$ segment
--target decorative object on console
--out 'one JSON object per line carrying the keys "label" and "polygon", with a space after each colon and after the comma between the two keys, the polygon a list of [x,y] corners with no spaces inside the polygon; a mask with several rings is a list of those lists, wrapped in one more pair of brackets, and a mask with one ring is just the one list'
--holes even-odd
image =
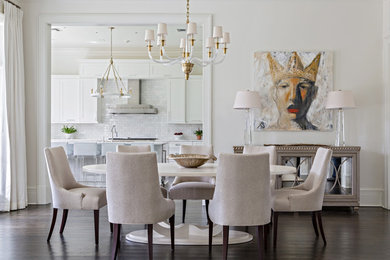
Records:
{"label": "decorative object on console", "polygon": [[73,126],[62,125],[64,126],[61,128],[61,132],[65,133],[64,134],[66,139],[72,139],[74,138],[77,131],[77,129]]}
{"label": "decorative object on console", "polygon": [[[95,90],[91,88],[91,96],[94,97],[98,97],[102,98],[105,96],[117,96],[127,98],[131,98],[132,93],[131,89],[125,86],[114,64],[112,50],[112,30],[116,28],[113,27],[109,27],[110,31],[110,62],[108,66],[100,80]],[[108,92],[107,89],[107,83],[109,79],[110,74],[111,70],[113,75],[116,87],[116,92]],[[119,85],[118,83],[119,80]]]}
{"label": "decorative object on console", "polygon": [[247,146],[252,144],[252,130],[254,126],[253,116],[253,112],[252,109],[261,107],[261,103],[259,93],[256,91],[251,91],[247,90],[245,91],[239,91],[237,92],[233,108],[236,109],[245,109],[247,112],[246,125],[244,135],[244,142]]}
{"label": "decorative object on console", "polygon": [[[190,22],[189,17],[189,0],[187,0],[186,25],[187,23],[186,38],[182,38],[180,42],[180,47],[182,50],[182,57],[171,58],[166,54],[165,45],[167,34],[167,23],[162,23],[158,24],[157,37],[157,43],[160,47],[160,58],[157,60],[152,57],[151,51],[153,46],[152,43],[155,39],[154,30],[145,30],[145,40],[147,43],[149,58],[154,62],[166,65],[171,65],[181,62],[182,70],[184,72],[186,80],[188,81],[189,75],[192,71],[194,64],[204,67],[208,65],[221,63],[224,59],[227,51],[227,46],[230,42],[230,35],[227,31],[223,33],[222,26],[214,26],[213,31],[213,36],[207,39],[205,46],[208,50],[208,59],[204,60],[194,57],[194,45],[195,41],[194,36],[197,32],[197,24],[194,22]],[[224,44],[223,54],[221,44]]]}
{"label": "decorative object on console", "polygon": [[181,132],[175,132],[174,135],[175,140],[182,140],[183,138],[183,133]]}
{"label": "decorative object on console", "polygon": [[326,105],[326,109],[330,109],[332,110],[337,109],[338,111],[337,132],[335,146],[346,146],[345,142],[344,119],[344,109],[351,108],[356,108],[355,103],[352,91],[345,90],[343,91],[339,90],[337,91],[333,91],[329,93],[327,98]]}
{"label": "decorative object on console", "polygon": [[256,112],[255,117],[255,130],[266,130],[318,130],[323,131],[332,129],[332,114],[324,108],[326,97],[329,91],[333,90],[332,57],[332,53],[323,51],[319,52],[291,52],[279,51],[267,52],[259,51],[254,53],[254,89],[259,92],[261,99],[261,109]]}
{"label": "decorative object on console", "polygon": [[194,133],[197,137],[197,140],[201,140],[202,139],[203,131],[204,130],[202,130],[198,128],[198,129],[194,131]]}
{"label": "decorative object on console", "polygon": [[170,153],[169,158],[175,160],[176,163],[183,167],[188,168],[196,168],[201,166],[207,162],[209,160],[217,160],[217,158],[213,155],[192,154],[171,154]]}

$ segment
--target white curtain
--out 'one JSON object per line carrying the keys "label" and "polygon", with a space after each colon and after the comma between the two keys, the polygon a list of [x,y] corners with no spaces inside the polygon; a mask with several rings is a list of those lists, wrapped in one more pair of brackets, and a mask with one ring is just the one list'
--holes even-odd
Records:
{"label": "white curtain", "polygon": [[26,164],[26,147],[25,124],[25,99],[24,76],[23,42],[22,31],[22,22],[23,12],[18,8],[8,2],[4,2],[4,54],[5,88],[2,89],[2,97],[6,96],[5,104],[1,102],[3,106],[2,112],[7,116],[2,116],[1,153],[1,164],[0,207],[0,211],[7,211],[21,209],[27,207],[27,187]]}

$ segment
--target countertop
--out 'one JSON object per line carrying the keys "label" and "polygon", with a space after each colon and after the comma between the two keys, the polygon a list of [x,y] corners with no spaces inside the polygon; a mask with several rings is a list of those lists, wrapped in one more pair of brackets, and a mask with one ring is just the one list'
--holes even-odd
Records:
{"label": "countertop", "polygon": [[203,140],[196,140],[198,139],[188,140],[185,139],[179,140],[131,140],[127,141],[123,140],[116,141],[97,139],[51,139],[51,142],[56,143],[60,142],[64,143],[65,142],[70,144],[79,143],[100,143],[98,144],[106,143],[114,143],[118,144],[123,143],[127,143],[132,144],[137,143],[148,144],[161,145],[166,144],[170,142],[203,142]]}

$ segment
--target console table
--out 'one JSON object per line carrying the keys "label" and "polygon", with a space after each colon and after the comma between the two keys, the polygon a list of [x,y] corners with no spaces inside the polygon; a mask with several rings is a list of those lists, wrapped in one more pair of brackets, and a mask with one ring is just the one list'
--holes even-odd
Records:
{"label": "console table", "polygon": [[[273,145],[276,147],[277,157],[277,163],[281,165],[289,165],[297,168],[297,173],[292,179],[282,182],[286,183],[290,182],[290,185],[295,185],[305,179],[309,173],[316,151],[320,147],[324,147],[332,150],[333,152],[328,175],[323,206],[346,206],[353,207],[354,211],[358,210],[360,203],[360,184],[359,180],[360,174],[360,146],[332,146],[322,145],[300,144],[285,145],[275,144],[266,144],[266,146]],[[233,146],[234,153],[243,153],[243,146]]]}

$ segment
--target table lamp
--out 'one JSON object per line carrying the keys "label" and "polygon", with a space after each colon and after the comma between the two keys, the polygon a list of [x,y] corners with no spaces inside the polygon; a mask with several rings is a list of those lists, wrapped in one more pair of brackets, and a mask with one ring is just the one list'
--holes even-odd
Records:
{"label": "table lamp", "polygon": [[344,90],[339,90],[337,91],[332,91],[328,93],[326,104],[326,109],[330,109],[333,110],[337,109],[339,111],[338,112],[337,134],[336,139],[335,146],[345,146],[345,142],[344,121],[344,110],[348,108],[356,108],[355,103],[352,91]]}
{"label": "table lamp", "polygon": [[252,109],[255,108],[259,108],[261,104],[260,100],[260,96],[258,92],[256,91],[251,91],[247,90],[245,91],[238,91],[236,95],[234,104],[233,108],[236,109],[242,109],[247,111],[246,124],[244,135],[244,142],[247,146],[252,144],[252,131],[254,123],[253,118],[253,113]]}

